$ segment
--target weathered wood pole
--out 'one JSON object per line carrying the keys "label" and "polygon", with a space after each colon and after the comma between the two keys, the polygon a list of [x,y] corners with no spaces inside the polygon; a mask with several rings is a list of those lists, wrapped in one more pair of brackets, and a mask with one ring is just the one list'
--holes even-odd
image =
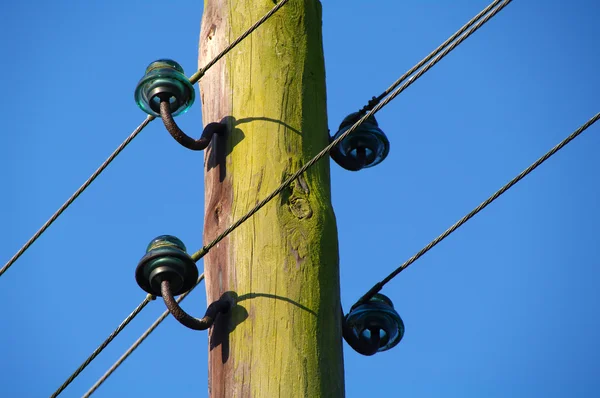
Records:
{"label": "weathered wood pole", "polygon": [[[335,398],[344,396],[344,388],[337,233],[330,195],[329,159],[323,159],[285,191],[210,251],[204,260],[208,303],[217,300],[223,293],[234,292],[240,300],[229,317],[220,317],[209,333],[209,391],[211,397],[286,397]],[[205,212],[204,241],[209,242],[323,148],[328,142],[325,77],[321,27],[321,3],[316,0],[292,0],[218,63],[203,77],[200,84],[204,123],[226,120],[230,128],[228,134],[213,141],[205,154]],[[255,21],[275,5],[273,0],[205,0],[200,41],[199,66],[204,65]]]}

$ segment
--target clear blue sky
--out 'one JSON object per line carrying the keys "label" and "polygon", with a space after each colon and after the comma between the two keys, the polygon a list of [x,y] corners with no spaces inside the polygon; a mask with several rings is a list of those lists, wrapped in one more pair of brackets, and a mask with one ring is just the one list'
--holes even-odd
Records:
{"label": "clear blue sky", "polygon": [[[395,349],[372,357],[362,357],[344,345],[347,397],[600,397],[600,288],[599,201],[600,125],[596,125],[393,281],[383,290],[395,303],[406,325],[405,338]],[[391,142],[390,156],[377,167],[357,173],[347,172],[332,163],[332,194],[339,231],[343,304],[346,309],[364,292],[600,109],[599,3],[594,1],[515,1],[376,116]],[[2,2],[0,52],[3,66],[1,99],[3,143],[0,147],[1,214],[0,263],[4,263],[145,117],[133,102],[133,90],[148,63],[164,56],[180,61],[188,75],[195,72],[202,1],[67,1]],[[132,276],[150,238],[166,233],[178,235],[192,251],[202,246],[203,202],[202,157],[178,146],[158,122],[152,123],[40,240],[0,280],[0,397],[48,397],[144,297]],[[324,1],[323,25],[330,127],[333,132],[345,115],[360,108],[488,4],[488,0],[420,1]],[[169,317],[97,392],[94,397],[207,397],[207,334],[186,329]],[[156,300],[103,352],[61,396],[80,397],[165,308]],[[193,135],[198,137],[202,111],[198,102],[177,121]],[[206,306],[203,286],[186,299],[184,307],[199,316]]]}

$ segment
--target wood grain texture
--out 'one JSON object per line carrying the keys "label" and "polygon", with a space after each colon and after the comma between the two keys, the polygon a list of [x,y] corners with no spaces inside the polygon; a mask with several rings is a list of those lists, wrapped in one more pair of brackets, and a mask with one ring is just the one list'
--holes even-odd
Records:
{"label": "wood grain texture", "polygon": [[[212,302],[227,292],[236,296],[238,303],[228,316],[220,317],[209,334],[209,390],[212,397],[343,397],[344,389],[340,312],[337,232],[330,197],[329,160],[323,159],[279,196],[211,250],[204,260],[208,301]],[[241,216],[326,145],[328,141],[325,78],[321,32],[321,4],[313,0],[292,0],[212,68],[200,81],[204,124],[224,120],[230,125],[228,134],[212,142],[205,155],[205,220],[204,241],[208,242]],[[272,0],[205,0],[200,41],[199,67],[206,63],[274,5]]]}

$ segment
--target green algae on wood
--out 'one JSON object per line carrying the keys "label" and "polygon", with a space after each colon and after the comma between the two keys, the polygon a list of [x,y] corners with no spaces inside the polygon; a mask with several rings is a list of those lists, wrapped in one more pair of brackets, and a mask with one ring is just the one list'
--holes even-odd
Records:
{"label": "green algae on wood", "polygon": [[[340,311],[337,233],[330,195],[329,160],[324,158],[288,188],[209,252],[204,261],[208,301],[212,302],[226,292],[237,294],[238,305],[227,319],[216,325],[209,333],[209,390],[212,397],[344,397],[344,387]],[[325,78],[321,31],[321,3],[311,0],[291,0],[281,10],[208,71],[200,82],[204,124],[217,121],[228,122],[230,129],[228,136],[215,139],[205,154],[205,219],[204,242],[211,240],[277,187],[285,179],[319,152],[328,143]],[[200,41],[199,67],[205,64],[273,6],[273,0],[205,0]]]}

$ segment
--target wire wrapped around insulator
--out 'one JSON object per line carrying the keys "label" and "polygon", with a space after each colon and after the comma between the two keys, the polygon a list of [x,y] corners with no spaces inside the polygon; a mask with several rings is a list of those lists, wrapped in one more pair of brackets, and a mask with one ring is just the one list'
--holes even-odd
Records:
{"label": "wire wrapped around insulator", "polygon": [[163,280],[161,283],[161,294],[168,309],[175,319],[188,328],[195,330],[206,330],[212,326],[216,317],[220,313],[227,313],[231,307],[231,301],[222,298],[214,302],[209,305],[203,318],[196,318],[186,313],[179,305],[175,299],[171,291],[169,280]]}
{"label": "wire wrapped around insulator", "polygon": [[207,148],[214,134],[221,135],[226,132],[227,126],[222,123],[210,123],[206,125],[200,138],[197,141],[190,137],[182,131],[174,120],[171,112],[169,99],[161,98],[160,105],[160,114],[166,129],[175,140],[183,146],[191,150],[203,150]]}

